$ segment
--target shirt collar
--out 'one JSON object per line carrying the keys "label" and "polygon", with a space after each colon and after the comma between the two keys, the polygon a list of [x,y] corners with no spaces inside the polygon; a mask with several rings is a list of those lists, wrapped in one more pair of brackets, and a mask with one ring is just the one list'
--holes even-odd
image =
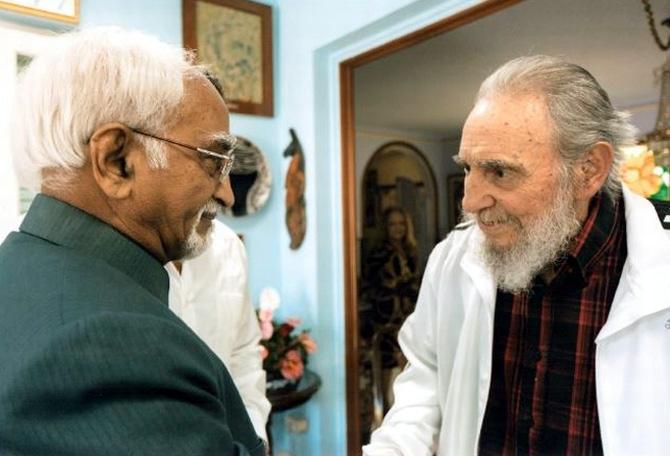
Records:
{"label": "shirt collar", "polygon": [[101,259],[122,272],[142,286],[167,305],[169,280],[166,272],[160,262],[138,244],[115,229],[110,225],[71,205],[43,194],[37,194],[20,228],[21,231],[94,257]]}
{"label": "shirt collar", "polygon": [[593,266],[609,247],[616,232],[617,227],[623,216],[621,212],[622,204],[620,199],[613,203],[609,197],[600,192],[591,199],[588,215],[579,233],[575,237],[567,254],[567,260],[559,270],[558,274],[561,275],[569,265],[573,265],[574,272],[581,278],[582,284],[586,285],[586,278]]}

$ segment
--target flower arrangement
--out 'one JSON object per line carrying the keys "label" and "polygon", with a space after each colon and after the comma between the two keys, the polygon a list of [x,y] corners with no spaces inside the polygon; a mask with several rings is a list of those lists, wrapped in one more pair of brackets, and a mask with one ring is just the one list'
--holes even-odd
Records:
{"label": "flower arrangement", "polygon": [[302,324],[299,318],[291,317],[280,323],[276,322],[273,317],[274,311],[279,307],[280,299],[277,291],[271,288],[267,288],[261,291],[257,314],[261,331],[261,354],[263,361],[263,367],[268,376],[268,388],[283,387],[290,383],[295,383],[301,378],[309,355],[317,350],[317,344],[311,337],[308,330],[303,330],[298,333],[293,332]]}
{"label": "flower arrangement", "polygon": [[659,199],[667,199],[668,177],[668,170],[656,165],[654,158],[653,151],[647,150],[646,146],[628,147],[626,161],[623,163],[621,175],[622,179],[630,189],[646,198]]}

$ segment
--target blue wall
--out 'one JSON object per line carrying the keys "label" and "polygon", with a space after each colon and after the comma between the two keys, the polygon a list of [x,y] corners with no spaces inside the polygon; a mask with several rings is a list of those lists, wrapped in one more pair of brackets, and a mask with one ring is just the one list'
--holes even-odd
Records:
{"label": "blue wall", "polygon": [[166,42],[181,45],[182,41],[181,0],[162,0],[158,2],[146,0],[122,0],[113,2],[89,0],[81,0],[80,27],[87,27],[95,25],[115,25],[127,28],[142,30],[157,36]]}

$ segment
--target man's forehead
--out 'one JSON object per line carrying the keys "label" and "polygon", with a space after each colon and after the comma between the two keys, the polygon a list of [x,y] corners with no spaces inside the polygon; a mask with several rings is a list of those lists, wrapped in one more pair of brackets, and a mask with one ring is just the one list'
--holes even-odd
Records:
{"label": "man's forehead", "polygon": [[529,148],[551,147],[553,143],[552,130],[552,123],[549,117],[543,101],[540,97],[523,96],[519,99],[508,97],[480,100],[474,107],[465,123],[461,140],[461,148],[494,150],[501,149],[508,151],[521,153]]}
{"label": "man's forehead", "polygon": [[518,151],[511,149],[498,149],[476,148],[470,149],[466,147],[461,147],[458,154],[453,157],[454,161],[461,166],[467,165],[473,167],[484,167],[503,166],[513,168],[525,168],[526,159],[523,154]]}
{"label": "man's forehead", "polygon": [[478,101],[473,108],[469,116],[482,116],[492,109],[492,100],[489,98],[483,98]]}
{"label": "man's forehead", "polygon": [[226,105],[223,99],[211,82],[205,77],[201,75],[188,77],[184,79],[184,91],[183,104],[192,110],[197,113],[202,113],[203,109],[203,103],[209,106],[218,108],[228,114]]}
{"label": "man's forehead", "polygon": [[229,127],[229,113],[224,101],[209,81],[203,76],[198,78],[192,77],[184,80],[184,96],[176,127],[182,126],[191,130],[193,134],[204,141],[215,135],[228,133]]}
{"label": "man's forehead", "polygon": [[516,94],[508,94],[504,93],[490,96],[478,100],[469,115],[468,119],[506,122],[510,124],[519,123],[526,123],[535,121],[539,124],[551,123],[551,120],[545,98],[542,94],[530,92],[528,93],[523,92]]}

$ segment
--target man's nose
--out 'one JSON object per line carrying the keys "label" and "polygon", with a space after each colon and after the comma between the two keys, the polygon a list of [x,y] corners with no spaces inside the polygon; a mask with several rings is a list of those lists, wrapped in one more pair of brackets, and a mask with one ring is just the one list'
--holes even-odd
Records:
{"label": "man's nose", "polygon": [[495,199],[491,192],[490,185],[488,185],[482,177],[475,175],[472,171],[470,174],[466,175],[464,182],[464,194],[462,202],[462,207],[465,212],[475,214],[484,209],[491,207],[495,204]]}
{"label": "man's nose", "polygon": [[216,199],[218,203],[225,207],[232,207],[235,201],[235,197],[230,181],[230,177],[228,176],[218,184],[214,194],[214,198]]}

